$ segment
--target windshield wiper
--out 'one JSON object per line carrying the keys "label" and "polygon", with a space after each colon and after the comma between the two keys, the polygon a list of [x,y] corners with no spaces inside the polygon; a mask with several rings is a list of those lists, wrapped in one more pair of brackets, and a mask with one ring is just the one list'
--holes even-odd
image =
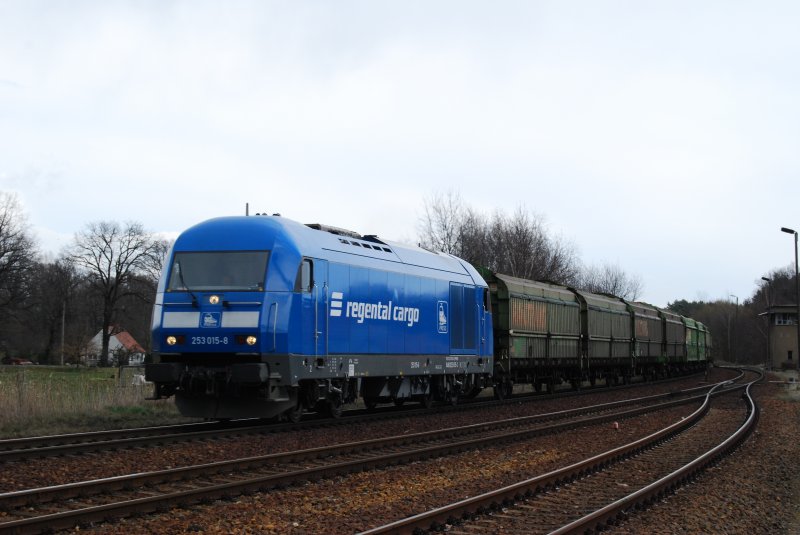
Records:
{"label": "windshield wiper", "polygon": [[182,267],[179,260],[176,264],[178,270],[178,274],[180,282],[187,292],[191,295],[192,299],[192,306],[198,308],[198,301],[195,295],[189,286],[187,285],[183,276],[183,272]]}

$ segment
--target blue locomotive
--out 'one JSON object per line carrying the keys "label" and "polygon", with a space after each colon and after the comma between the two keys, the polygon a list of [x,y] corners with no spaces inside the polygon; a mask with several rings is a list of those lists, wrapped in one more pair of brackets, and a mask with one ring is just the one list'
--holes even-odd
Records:
{"label": "blue locomotive", "polygon": [[159,284],[153,315],[153,362],[146,366],[146,379],[155,383],[156,398],[174,395],[181,414],[208,418],[285,417],[296,421],[304,411],[321,411],[337,416],[343,405],[361,396],[368,407],[387,402],[419,401],[427,405],[436,400],[454,401],[460,396],[471,396],[492,383],[493,359],[492,319],[487,284],[472,266],[458,258],[322,225],[305,225],[277,216],[243,216],[211,219],[186,230],[176,240]]}

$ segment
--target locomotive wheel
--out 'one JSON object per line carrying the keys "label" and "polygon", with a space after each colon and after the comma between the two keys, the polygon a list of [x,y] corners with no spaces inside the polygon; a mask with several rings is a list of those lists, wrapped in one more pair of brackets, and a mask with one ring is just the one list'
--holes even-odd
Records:
{"label": "locomotive wheel", "polygon": [[283,413],[287,420],[293,423],[297,423],[301,421],[302,417],[304,411],[302,405],[298,405],[290,409],[289,409]]}
{"label": "locomotive wheel", "polygon": [[340,399],[334,400],[329,400],[325,402],[325,407],[327,414],[331,417],[335,419],[341,417],[342,411],[342,405]]}
{"label": "locomotive wheel", "polygon": [[432,392],[429,391],[429,392],[422,397],[421,402],[422,406],[426,409],[430,409],[432,407],[433,403],[433,397]]}

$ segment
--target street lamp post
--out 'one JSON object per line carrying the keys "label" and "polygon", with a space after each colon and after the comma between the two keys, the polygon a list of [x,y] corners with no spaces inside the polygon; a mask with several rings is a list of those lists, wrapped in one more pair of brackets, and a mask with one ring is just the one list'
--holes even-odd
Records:
{"label": "street lamp post", "polygon": [[766,294],[767,312],[766,316],[767,320],[767,354],[765,362],[765,370],[771,369],[771,336],[772,322],[770,314],[770,309],[771,305],[770,300],[770,288],[772,279],[767,277],[761,277],[762,280],[766,282]]}
{"label": "street lamp post", "polygon": [[[736,353],[736,349],[737,338],[736,334],[738,327],[738,317],[739,299],[737,295],[729,294],[730,297],[734,297],[736,300],[735,317],[734,321],[733,338],[733,346],[728,348],[730,349],[732,358],[734,363],[737,363]],[[730,347],[730,341],[729,344]]]}
{"label": "street lamp post", "polygon": [[[798,275],[798,232],[792,229],[783,227],[781,229],[782,232],[794,235],[795,265],[795,275],[796,297],[797,315],[796,319],[797,333],[797,346],[798,350],[796,360],[800,359],[800,278]],[[800,374],[800,365],[797,366],[798,371]]]}

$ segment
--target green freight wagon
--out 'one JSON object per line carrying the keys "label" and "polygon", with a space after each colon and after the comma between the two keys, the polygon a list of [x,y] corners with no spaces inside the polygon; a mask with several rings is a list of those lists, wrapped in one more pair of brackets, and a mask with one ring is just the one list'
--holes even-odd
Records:
{"label": "green freight wagon", "polygon": [[581,303],[582,333],[584,344],[583,350],[586,357],[585,368],[590,382],[599,377],[605,377],[615,384],[621,377],[626,383],[629,379],[632,365],[633,349],[631,313],[626,303],[617,297],[574,290]]}
{"label": "green freight wagon", "polygon": [[686,362],[685,326],[680,315],[669,311],[660,309],[659,312],[662,319],[665,336],[663,344],[663,353],[670,365],[674,365]]}
{"label": "green freight wagon", "polygon": [[713,361],[712,354],[713,345],[712,340],[711,334],[707,327],[703,323],[698,322],[698,326],[703,336],[702,335],[701,351],[702,359],[709,363]]}
{"label": "green freight wagon", "polygon": [[634,356],[637,366],[662,366],[667,363],[663,347],[664,323],[658,309],[651,305],[644,303],[626,302],[632,314],[634,346]]}
{"label": "green freight wagon", "polygon": [[686,361],[689,363],[695,363],[705,358],[705,337],[704,333],[701,329],[702,324],[691,318],[682,317],[683,323],[685,327],[685,347]]}
{"label": "green freight wagon", "polygon": [[529,383],[538,391],[544,385],[551,390],[557,380],[574,379],[574,373],[567,374],[567,370],[580,370],[582,352],[581,341],[581,305],[575,293],[564,287],[544,282],[531,281],[483,270],[482,274],[489,285],[493,316],[496,395],[502,398],[510,393],[514,383]]}

